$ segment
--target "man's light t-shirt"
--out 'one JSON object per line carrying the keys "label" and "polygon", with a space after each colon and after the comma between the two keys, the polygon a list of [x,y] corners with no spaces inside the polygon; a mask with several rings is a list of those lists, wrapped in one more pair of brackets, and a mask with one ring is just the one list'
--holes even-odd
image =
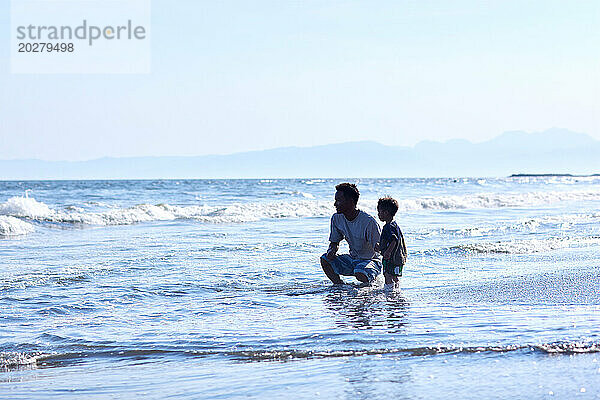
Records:
{"label": "man's light t-shirt", "polygon": [[350,221],[341,213],[334,214],[331,219],[331,230],[329,238],[330,242],[339,242],[343,239],[347,240],[350,250],[349,254],[352,258],[359,259],[380,259],[380,254],[374,251],[375,245],[380,241],[381,229],[376,220],[371,216],[363,211],[359,210],[359,214],[354,220]]}

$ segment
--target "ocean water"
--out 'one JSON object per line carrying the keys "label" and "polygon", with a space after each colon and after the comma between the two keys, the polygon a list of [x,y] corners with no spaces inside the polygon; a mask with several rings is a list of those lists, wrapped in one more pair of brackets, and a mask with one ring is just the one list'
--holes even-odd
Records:
{"label": "ocean water", "polygon": [[51,398],[208,398],[446,399],[450,398],[600,398],[600,177],[525,177],[519,178],[427,179],[352,179],[362,192],[358,207],[374,215],[377,197],[390,194],[400,201],[397,219],[406,237],[409,256],[400,290],[385,291],[381,276],[371,287],[360,287],[352,277],[342,286],[331,285],[322,272],[317,259],[326,249],[335,186],[341,179],[249,180],[67,181],[0,182],[0,398],[46,399]]}

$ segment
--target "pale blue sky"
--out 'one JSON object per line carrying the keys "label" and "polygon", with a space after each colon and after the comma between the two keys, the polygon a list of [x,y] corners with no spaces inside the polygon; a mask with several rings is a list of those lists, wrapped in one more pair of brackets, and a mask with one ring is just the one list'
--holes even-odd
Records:
{"label": "pale blue sky", "polygon": [[220,154],[293,145],[306,146],[356,140],[372,140],[391,145],[412,145],[424,139],[441,141],[456,137],[480,142],[510,130],[538,131],[559,126],[600,138],[600,1],[575,1],[244,1],[152,0],[152,73],[147,75],[11,75],[9,55],[9,1],[0,1],[0,159],[35,158],[50,160],[78,160],[109,156],[180,155]]}

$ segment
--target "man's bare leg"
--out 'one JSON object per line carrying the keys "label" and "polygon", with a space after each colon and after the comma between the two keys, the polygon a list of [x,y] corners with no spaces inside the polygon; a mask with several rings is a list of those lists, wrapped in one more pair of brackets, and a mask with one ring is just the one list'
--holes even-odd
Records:
{"label": "man's bare leg", "polygon": [[356,278],[358,280],[363,283],[369,284],[368,278],[364,274],[360,272],[356,272],[354,275]]}
{"label": "man's bare leg", "polygon": [[322,258],[320,260],[322,268],[327,277],[335,284],[343,284],[343,282],[338,274],[335,273],[331,265],[326,261]]}

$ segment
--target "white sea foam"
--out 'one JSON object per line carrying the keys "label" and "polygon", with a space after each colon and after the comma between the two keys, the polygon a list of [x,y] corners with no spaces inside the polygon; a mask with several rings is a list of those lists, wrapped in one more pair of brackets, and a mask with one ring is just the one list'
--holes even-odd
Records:
{"label": "white sea foam", "polygon": [[34,353],[8,352],[0,352],[0,370],[4,370],[9,369],[23,367],[35,367],[37,363],[40,358],[44,357],[44,355],[40,353]]}
{"label": "white sea foam", "polygon": [[221,207],[209,206],[191,206],[183,207],[166,205],[162,205],[166,211],[170,212],[175,218],[195,219],[204,222],[220,223],[241,222],[249,222],[264,219],[292,218],[330,216],[334,210],[330,202],[306,200],[299,200],[292,202],[254,203],[236,204]]}
{"label": "white sea foam", "polygon": [[469,253],[480,254],[494,253],[509,254],[523,254],[544,252],[559,249],[580,247],[597,246],[600,242],[600,237],[554,237],[556,238],[517,240],[492,242],[486,242],[456,246],[452,248]]}
{"label": "white sea foam", "polygon": [[315,196],[309,193],[300,191],[294,191],[288,190],[290,191],[283,191],[277,192],[274,194],[279,195],[286,195],[297,196],[310,199],[314,199],[316,197]]}
{"label": "white sea foam", "polygon": [[323,183],[327,180],[321,179],[310,179],[303,181],[304,184],[311,185],[316,184]]}
{"label": "white sea foam", "polygon": [[0,204],[0,215],[5,215],[19,217],[24,217],[36,219],[43,219],[53,214],[53,211],[45,204],[43,202],[39,202],[32,198],[28,197],[13,197],[8,199],[4,204]]}
{"label": "white sea foam", "polygon": [[35,230],[34,226],[26,222],[14,217],[10,216],[0,216],[0,236],[12,236],[25,235],[34,231]]}
{"label": "white sea foam", "polygon": [[485,208],[528,207],[549,204],[566,201],[600,201],[600,191],[554,191],[549,192],[509,193],[486,193],[472,194],[460,196],[450,196],[428,197],[401,200],[399,203],[400,210],[408,211],[412,210],[433,209],[447,210],[456,209]]}
{"label": "white sea foam", "polygon": [[303,192],[299,192],[300,195],[305,198],[314,199],[315,197],[315,196],[309,193]]}
{"label": "white sea foam", "polygon": [[[53,210],[44,203],[28,197],[13,197],[0,204],[0,215],[45,221],[99,225],[122,225],[153,221],[181,219],[191,219],[212,223],[230,223],[249,222],[264,219],[318,217],[326,217],[335,212],[331,199],[323,200],[312,199],[308,193],[295,192],[304,198],[285,201],[269,202],[250,202],[219,206],[208,205],[178,206],[166,204],[151,205],[142,204],[127,208],[114,208],[108,211],[96,212],[85,211],[76,205],[72,205],[63,210]],[[600,201],[600,191],[572,191],[567,192],[497,193],[485,193],[456,196],[424,197],[399,201],[400,211],[463,209],[478,208],[526,207],[565,201]],[[377,200],[360,200],[359,206],[369,212],[374,214]],[[527,223],[534,224],[539,222],[532,221]]]}
{"label": "white sea foam", "polygon": [[577,214],[571,214],[522,219],[514,222],[494,225],[475,226],[457,229],[452,229],[442,228],[433,230],[423,229],[417,233],[423,235],[431,235],[446,234],[456,236],[465,236],[470,237],[487,236],[493,234],[499,234],[515,232],[536,232],[542,229],[550,227],[554,229],[565,230],[575,225],[582,224],[597,223],[600,218],[600,213],[585,214],[579,213]]}
{"label": "white sea foam", "polygon": [[69,223],[76,223],[94,225],[125,225],[143,222],[182,219],[192,219],[204,222],[215,223],[235,223],[256,221],[266,219],[330,216],[334,210],[330,201],[300,200],[291,202],[253,203],[241,203],[224,206],[177,206],[166,204],[151,205],[147,204],[142,204],[127,208],[114,209],[102,212],[86,212],[77,207],[70,206],[65,210],[53,210],[46,205],[31,198],[15,197],[0,205],[0,213],[10,217],[23,217],[35,220]]}

